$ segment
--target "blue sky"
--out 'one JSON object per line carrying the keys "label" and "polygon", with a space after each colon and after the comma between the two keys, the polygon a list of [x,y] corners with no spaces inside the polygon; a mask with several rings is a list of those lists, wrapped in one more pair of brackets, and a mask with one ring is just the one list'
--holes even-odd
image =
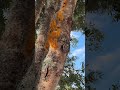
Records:
{"label": "blue sky", "polygon": [[80,69],[81,67],[82,62],[85,61],[85,35],[83,34],[79,31],[72,31],[71,34],[71,36],[74,36],[78,41],[77,46],[76,47],[72,47],[71,45],[70,49],[70,53],[71,52],[73,56],[77,56],[77,60],[75,62],[75,67],[76,69]]}
{"label": "blue sky", "polygon": [[100,15],[92,13],[93,14],[89,13],[86,16],[87,22],[91,21],[91,22],[95,24],[95,25],[100,31],[104,33],[104,39],[102,47],[103,49],[102,51],[90,52],[92,53],[86,52],[87,59],[86,57],[86,63],[90,64],[92,69],[94,70],[98,70],[102,72],[104,75],[103,74],[103,79],[97,80],[99,81],[94,84],[97,89],[98,90],[108,90],[112,85],[113,84],[120,80],[120,39],[119,41],[120,37],[120,21],[118,22],[112,22],[112,17],[107,15],[106,13]]}
{"label": "blue sky", "polygon": [[[120,80],[120,39],[120,21],[118,22],[114,22],[112,21],[112,17],[107,15],[106,13],[100,15],[91,13],[93,14],[88,13],[86,18],[88,21],[88,22],[90,21],[95,24],[95,25],[100,31],[104,33],[104,39],[102,45],[102,51],[100,50],[99,52],[99,50],[95,52],[86,52],[87,55],[86,62],[90,64],[92,69],[95,70],[100,70],[104,75],[103,74],[103,79],[98,80],[94,85],[97,89],[98,90],[107,90],[114,84],[118,81]],[[85,37],[81,32],[77,32],[73,31],[72,33],[71,31],[71,36],[73,36],[77,38],[78,39],[78,43],[76,47],[75,48],[71,47],[70,50],[72,54],[73,55],[78,57],[75,63],[75,67],[76,69],[80,69],[81,68],[81,64],[84,60],[85,62]]]}

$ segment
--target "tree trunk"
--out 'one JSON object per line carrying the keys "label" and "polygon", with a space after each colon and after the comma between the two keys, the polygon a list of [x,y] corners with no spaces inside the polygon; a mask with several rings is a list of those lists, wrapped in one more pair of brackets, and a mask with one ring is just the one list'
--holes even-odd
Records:
{"label": "tree trunk", "polygon": [[[44,46],[46,41],[47,35],[47,34],[49,27],[50,20],[53,15],[53,13],[56,11],[52,8],[58,8],[56,7],[58,3],[58,2],[53,1],[55,0],[51,0],[51,1],[50,3],[49,0],[46,1],[47,3],[45,7],[44,16],[40,22],[39,35],[38,33],[37,38],[35,44],[35,58],[32,63],[26,74],[20,84],[18,85],[17,90],[36,90],[36,86],[38,82],[40,79],[40,74],[37,73],[40,73],[42,64],[42,62],[44,59],[48,51],[46,51]],[[35,20],[39,18],[39,17],[38,18],[36,15]],[[55,7],[52,6],[55,5]],[[40,12],[38,13],[40,14]],[[35,22],[36,24],[36,21]],[[39,15],[40,16],[39,14],[38,17]]]}
{"label": "tree trunk", "polygon": [[[62,16],[60,12],[60,17],[58,15],[58,18],[56,17],[57,20],[59,17],[61,20],[61,21],[56,23],[61,27],[58,27],[62,30],[61,35],[59,38],[58,43],[58,48],[54,49],[54,48],[50,46],[49,49],[49,51],[45,59],[44,60],[42,65],[41,78],[39,81],[37,88],[37,90],[55,90],[56,87],[58,83],[64,67],[64,64],[66,60],[67,55],[69,51],[70,43],[70,32],[72,28],[71,25],[72,27],[72,17],[74,9],[76,4],[76,0],[63,0],[60,10],[63,10],[62,14]],[[56,12],[59,13],[59,12],[60,11]],[[64,20],[62,21],[62,18]]]}
{"label": "tree trunk", "polygon": [[[47,4],[45,6],[45,16],[43,21],[41,25],[42,25],[42,29],[39,34],[36,41],[36,45],[34,43],[35,34],[35,30],[34,25],[37,21],[41,10],[40,11],[41,8],[38,9],[39,13],[34,15],[34,0],[13,0],[12,4],[9,11],[6,15],[7,19],[6,25],[6,29],[3,36],[2,35],[2,39],[0,42],[0,73],[0,89],[4,90],[8,90],[9,88],[12,90],[16,90],[16,86],[18,90],[35,90],[33,89],[42,90],[54,90],[57,85],[63,70],[66,57],[69,51],[70,42],[70,34],[72,22],[72,15],[76,4],[76,0],[63,0],[60,10],[63,8],[64,2],[66,3],[62,12],[61,14],[60,12],[57,18],[57,13],[55,13],[58,9],[59,4],[61,0],[47,0]],[[55,17],[55,19],[60,19],[60,21],[56,23],[58,24],[56,25],[60,25],[60,28],[62,31],[58,40],[58,46],[56,49],[50,46],[49,49],[48,54],[44,47],[47,39],[48,39],[49,25],[53,17]],[[20,84],[18,85],[22,78],[25,73],[26,73],[26,74],[24,78]],[[33,51],[34,49],[34,45],[35,45],[35,55],[34,55]],[[41,64],[42,66],[42,71],[41,68]],[[35,60],[33,57],[35,56]],[[29,65],[30,67],[28,70]],[[27,73],[26,72],[28,69]]]}
{"label": "tree trunk", "polygon": [[35,13],[35,24],[36,24],[40,16],[41,11],[45,3],[45,0],[36,0]]}
{"label": "tree trunk", "polygon": [[34,0],[12,0],[11,5],[8,11],[5,11],[5,18],[7,19],[5,23],[6,23],[5,30],[1,38],[0,45],[0,89],[3,90],[16,90],[16,87],[18,83],[19,83],[23,76],[26,72],[27,69],[30,65],[33,59],[33,54],[35,37],[35,33],[34,16],[35,18],[34,11]]}

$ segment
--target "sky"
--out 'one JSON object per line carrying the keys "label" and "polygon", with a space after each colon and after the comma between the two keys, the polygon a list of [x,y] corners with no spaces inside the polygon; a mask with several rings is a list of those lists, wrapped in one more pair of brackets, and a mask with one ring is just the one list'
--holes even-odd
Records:
{"label": "sky", "polygon": [[[91,13],[88,13],[86,18],[88,22],[90,21],[95,24],[95,25],[104,35],[104,39],[102,43],[102,50],[99,50],[94,52],[90,52],[86,50],[85,49],[85,36],[80,32],[74,32],[76,31],[71,32],[71,36],[73,36],[77,38],[78,39],[78,43],[76,47],[75,48],[71,46],[70,50],[72,54],[72,55],[77,56],[77,60],[75,62],[75,68],[80,70],[82,62],[89,63],[91,65],[91,69],[94,70],[98,70],[102,72],[103,74],[102,79],[101,79],[94,83],[94,87],[96,87],[96,90],[109,90],[109,88],[113,85],[111,84],[116,84],[119,80],[120,82],[120,39],[120,22],[114,22],[112,21],[112,17],[107,15],[106,13],[100,15]],[[85,53],[86,55],[88,57],[85,57]]]}
{"label": "sky", "polygon": [[81,33],[83,32],[78,31],[72,31],[71,34],[71,36],[74,36],[78,41],[77,46],[76,47],[72,47],[71,45],[70,50],[73,56],[77,56],[77,58],[75,62],[75,68],[77,69],[81,69],[82,62],[86,61],[85,60],[85,35]]}
{"label": "sky", "polygon": [[102,72],[103,74],[103,79],[98,80],[94,85],[97,89],[95,90],[109,90],[109,89],[112,85],[113,84],[118,83],[116,82],[120,81],[120,21],[118,22],[114,22],[112,21],[112,17],[107,15],[106,13],[100,15],[92,13],[91,15],[91,13],[87,13],[86,18],[88,23],[90,21],[95,24],[96,27],[102,32],[103,32],[104,36],[104,39],[102,43],[102,51],[90,52],[86,51],[86,57],[87,55],[86,62],[87,63],[91,65],[91,69],[96,70],[98,70]]}

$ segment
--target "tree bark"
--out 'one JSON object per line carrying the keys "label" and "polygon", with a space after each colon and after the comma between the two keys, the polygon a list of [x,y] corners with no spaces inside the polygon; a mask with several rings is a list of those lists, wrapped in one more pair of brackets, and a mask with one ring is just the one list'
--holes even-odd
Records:
{"label": "tree bark", "polygon": [[[1,71],[0,75],[0,89],[4,90],[10,88],[13,90],[17,89],[16,88],[16,86],[18,90],[46,90],[54,90],[57,85],[60,78],[61,73],[62,73],[67,54],[68,54],[69,50],[70,43],[69,42],[70,38],[70,34],[72,22],[72,16],[74,9],[76,1],[77,0],[64,0],[68,2],[63,14],[64,18],[65,19],[61,22],[63,23],[59,23],[62,30],[62,32],[58,42],[59,47],[57,49],[49,48],[48,55],[47,53],[44,48],[44,47],[47,37],[46,38],[49,28],[50,21],[52,16],[53,17],[54,13],[58,8],[58,6],[54,3],[57,3],[53,0],[48,0],[47,3],[45,10],[45,19],[42,24],[42,29],[39,34],[36,41],[35,50],[35,54],[34,56],[32,52],[34,48],[34,41],[35,35],[34,31],[35,31],[34,25],[37,21],[37,15],[39,16],[40,12],[37,14],[35,13],[36,16],[34,17],[34,7],[33,5],[34,1],[32,0],[13,0],[13,4],[10,8],[10,10],[7,15],[6,29],[2,38],[0,45],[0,53],[0,58],[2,58],[0,61],[0,73]],[[18,86],[18,84],[22,78],[25,73],[26,73],[26,74],[21,83]],[[35,21],[33,21],[33,17],[35,18]],[[60,4],[60,0],[56,0],[59,2]],[[28,69],[27,74],[26,72],[27,68]],[[41,69],[41,64],[42,66],[42,72]],[[32,61],[32,65],[30,66],[30,65]],[[32,58],[35,56],[35,59]],[[30,67],[28,70],[29,65]]]}
{"label": "tree bark", "polygon": [[[54,11],[55,12],[56,4],[59,4],[53,0],[51,0],[51,2],[48,1],[50,0],[47,0],[47,2],[44,13],[44,17],[43,17],[41,21],[40,19],[40,27],[42,28],[39,28],[39,35],[38,33],[37,38],[35,44],[35,58],[32,63],[26,74],[20,84],[18,85],[17,90],[36,90],[36,86],[38,82],[40,79],[40,75],[42,63],[48,51],[46,51],[44,46],[46,41],[47,35],[47,34],[49,27],[50,20],[53,15]],[[36,16],[35,19],[37,19]]]}
{"label": "tree bark", "polygon": [[9,8],[9,10],[4,12],[5,14],[5,18],[7,19],[5,23],[6,23],[5,30],[2,37],[1,36],[0,47],[0,89],[3,90],[16,90],[16,87],[17,85],[20,81],[26,72],[27,69],[30,65],[33,59],[34,44],[35,38],[35,28],[34,17],[35,19],[34,10],[34,0],[12,0],[11,5]]}
{"label": "tree bark", "polygon": [[49,49],[49,51],[45,59],[44,60],[42,65],[41,78],[39,81],[37,88],[37,90],[55,90],[56,87],[58,83],[64,67],[64,64],[66,60],[67,55],[69,51],[70,43],[70,32],[72,28],[71,25],[72,27],[72,17],[74,9],[76,4],[76,0],[63,0],[62,5],[60,9],[61,9],[65,1],[66,1],[66,5],[63,13],[64,20],[61,22],[56,23],[61,26],[60,27],[62,30],[62,32],[58,42],[59,47],[57,49],[53,49],[51,46]]}
{"label": "tree bark", "polygon": [[41,11],[45,3],[45,0],[36,0],[35,13],[35,24],[36,24],[40,16]]}

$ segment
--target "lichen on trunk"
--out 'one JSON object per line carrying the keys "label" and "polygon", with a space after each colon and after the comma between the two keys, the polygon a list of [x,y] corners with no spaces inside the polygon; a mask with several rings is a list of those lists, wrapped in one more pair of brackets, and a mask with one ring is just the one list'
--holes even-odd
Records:
{"label": "lichen on trunk", "polygon": [[[39,81],[37,88],[37,90],[55,90],[56,87],[58,83],[63,70],[67,55],[69,51],[70,45],[70,32],[72,28],[71,25],[72,27],[72,17],[74,9],[76,4],[76,0],[63,0],[63,1],[60,8],[56,14],[57,17],[55,18],[56,20],[56,24],[61,26],[60,27],[60,28],[62,31],[59,38],[57,42],[58,43],[58,47],[57,48],[51,47],[49,47],[49,50],[47,55],[43,62],[41,73],[41,79]],[[62,19],[61,17],[62,15]]]}

